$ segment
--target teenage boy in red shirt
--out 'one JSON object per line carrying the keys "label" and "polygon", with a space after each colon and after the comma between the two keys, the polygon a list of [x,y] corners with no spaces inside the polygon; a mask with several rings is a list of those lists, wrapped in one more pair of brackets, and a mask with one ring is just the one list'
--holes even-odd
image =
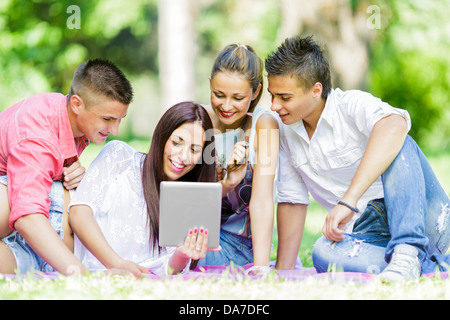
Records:
{"label": "teenage boy in red shirt", "polygon": [[[68,96],[58,93],[44,93],[35,95],[16,104],[0,113],[0,177],[6,176],[8,195],[11,211],[8,222],[7,217],[0,217],[0,239],[15,229],[32,249],[58,272],[69,274],[87,271],[81,263],[65,245],[49,222],[50,200],[48,196],[54,181],[62,180],[66,189],[74,189],[85,173],[78,160],[81,153],[89,143],[103,144],[110,133],[117,135],[121,119],[125,117],[133,96],[132,88],[124,73],[112,63],[105,60],[95,59],[82,63],[76,70]],[[0,250],[4,250],[3,242]]]}

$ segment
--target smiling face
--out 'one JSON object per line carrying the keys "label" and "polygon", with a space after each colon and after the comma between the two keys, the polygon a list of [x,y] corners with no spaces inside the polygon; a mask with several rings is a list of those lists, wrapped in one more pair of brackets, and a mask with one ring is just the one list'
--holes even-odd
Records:
{"label": "smiling face", "polygon": [[164,172],[170,182],[177,180],[192,170],[201,159],[204,145],[204,135],[205,131],[200,123],[192,122],[188,122],[175,129],[167,141],[164,148],[163,164]]}
{"label": "smiling face", "polygon": [[303,89],[298,80],[292,76],[274,76],[272,77],[268,77],[268,90],[272,96],[272,103],[271,110],[277,112],[284,124],[289,125],[301,120],[313,126],[317,123],[323,110],[325,102],[321,97],[322,89],[321,83],[315,83],[311,89]]}
{"label": "smiling face", "polygon": [[217,72],[211,80],[211,104],[213,109],[219,120],[225,129],[235,129],[239,127],[246,115],[249,109],[251,101],[257,98],[260,90],[260,85],[255,93],[253,91],[250,82],[238,73],[224,72]]}
{"label": "smiling face", "polygon": [[128,106],[114,100],[106,98],[99,98],[88,107],[79,96],[73,95],[70,99],[69,115],[73,131],[75,137],[86,135],[90,141],[96,144],[104,144],[109,134],[118,135],[120,121],[127,115]]}

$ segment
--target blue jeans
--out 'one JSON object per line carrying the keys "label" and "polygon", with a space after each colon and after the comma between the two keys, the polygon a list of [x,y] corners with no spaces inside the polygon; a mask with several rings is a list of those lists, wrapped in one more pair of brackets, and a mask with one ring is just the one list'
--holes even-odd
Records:
{"label": "blue jeans", "polygon": [[[17,274],[24,274],[30,271],[55,272],[54,268],[52,267],[38,255],[34,251],[25,240],[17,231],[13,231],[11,234],[0,240],[3,241],[12,252],[16,260],[17,270]],[[49,212],[49,222],[58,234],[62,241],[64,240],[63,219],[64,191],[62,183],[58,181],[54,181],[49,196],[50,200],[51,200]],[[0,182],[6,186],[7,182],[6,176],[0,176]]]}
{"label": "blue jeans", "polygon": [[219,251],[208,251],[205,259],[199,260],[198,265],[207,265],[230,266],[232,263],[236,266],[242,266],[249,263],[253,263],[252,239],[240,236],[221,230],[220,235],[220,246],[223,248]]}
{"label": "blue jeans", "polygon": [[323,237],[317,240],[313,250],[313,264],[318,272],[326,272],[331,264],[344,271],[378,273],[382,271],[390,260],[395,246],[402,244],[414,245],[419,251],[418,257],[422,264],[422,273],[434,272],[438,264],[441,271],[446,269],[445,264],[450,265],[450,255],[445,255],[450,245],[450,232],[449,228],[450,204],[449,197],[440,184],[426,158],[420,149],[411,137],[407,136],[403,147],[391,165],[382,175],[384,198],[371,201],[359,219],[355,222],[353,232],[346,235],[345,240],[338,242],[333,242]]}

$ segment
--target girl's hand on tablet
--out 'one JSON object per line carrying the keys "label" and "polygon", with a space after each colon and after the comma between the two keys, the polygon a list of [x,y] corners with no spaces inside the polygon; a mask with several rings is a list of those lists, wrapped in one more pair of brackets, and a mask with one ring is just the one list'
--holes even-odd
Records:
{"label": "girl's hand on tablet", "polygon": [[206,257],[206,253],[208,249],[208,234],[207,230],[202,228],[198,229],[196,227],[190,230],[189,230],[184,243],[180,246],[177,249],[178,254],[183,255],[187,258],[194,260],[202,259]]}
{"label": "girl's hand on tablet", "polygon": [[190,260],[199,260],[205,258],[208,250],[215,251],[221,250],[220,245],[218,248],[208,249],[208,232],[206,229],[202,228],[199,229],[195,227],[195,228],[189,230],[184,243],[178,247],[173,255],[169,261],[169,265],[168,274],[175,274],[181,272],[186,266]]}

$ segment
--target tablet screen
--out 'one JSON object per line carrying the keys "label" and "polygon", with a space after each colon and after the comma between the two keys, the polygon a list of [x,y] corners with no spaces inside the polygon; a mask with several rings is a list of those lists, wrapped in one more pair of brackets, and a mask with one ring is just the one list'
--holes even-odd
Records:
{"label": "tablet screen", "polygon": [[164,247],[177,246],[182,245],[189,230],[197,227],[198,229],[203,228],[208,230],[208,248],[215,248],[219,247],[222,187],[221,183],[211,182],[191,182],[169,181],[162,181],[160,187],[160,217],[159,244]]}

